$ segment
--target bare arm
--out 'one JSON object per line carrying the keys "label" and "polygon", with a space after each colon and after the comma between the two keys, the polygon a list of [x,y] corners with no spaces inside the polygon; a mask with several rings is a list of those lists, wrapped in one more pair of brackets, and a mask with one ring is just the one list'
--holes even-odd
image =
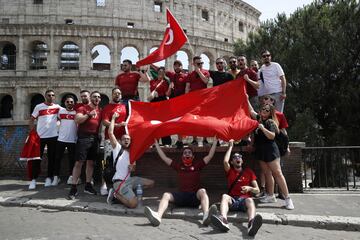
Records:
{"label": "bare arm", "polygon": [[190,83],[186,83],[185,92],[185,93],[189,93],[190,89]]}
{"label": "bare arm", "polygon": [[115,148],[117,144],[118,143],[116,138],[114,134],[114,129],[115,119],[119,116],[117,112],[115,112],[112,117],[108,131],[109,138],[112,148]]}
{"label": "bare arm", "polygon": [[166,156],[165,154],[159,145],[158,141],[156,139],[155,142],[155,146],[160,157],[168,166],[170,166],[173,160]]}
{"label": "bare arm", "polygon": [[[126,126],[126,122],[122,122],[120,123],[114,123],[114,126],[115,128],[120,127]],[[107,127],[111,126],[110,125],[110,121],[106,119],[103,119],[102,124]]]}
{"label": "bare arm", "polygon": [[90,114],[86,114],[78,113],[75,115],[75,119],[74,119],[77,124],[81,124],[83,123],[90,118]]}
{"label": "bare arm", "polygon": [[29,129],[30,131],[35,128],[35,118],[31,116],[31,117],[29,121]]}
{"label": "bare arm", "polygon": [[141,71],[138,72],[140,76],[140,81],[143,82],[149,82],[150,81],[150,77],[147,72],[147,71],[144,73]]}
{"label": "bare arm", "polygon": [[230,170],[230,166],[229,162],[231,154],[233,147],[234,141],[232,138],[229,142],[229,146],[227,152],[225,154],[223,162],[225,172],[228,172]]}
{"label": "bare arm", "polygon": [[260,85],[260,84],[258,81],[254,81],[249,78],[247,74],[246,75],[245,73],[244,78],[253,88],[258,89],[259,89]]}
{"label": "bare arm", "polygon": [[286,98],[286,89],[287,81],[285,77],[285,75],[281,76],[280,75],[281,85],[282,87],[281,98],[284,99]]}
{"label": "bare arm", "polygon": [[275,137],[275,132],[273,132],[265,128],[263,124],[259,124],[259,128],[262,132],[263,130],[263,132],[268,139],[273,140]]}
{"label": "bare arm", "polygon": [[203,160],[207,165],[213,157],[215,153],[216,149],[216,146],[218,141],[216,137],[215,138],[208,154],[208,155],[203,158]]}
{"label": "bare arm", "polygon": [[196,67],[195,66],[195,70],[201,79],[205,84],[207,84],[209,80],[209,78],[204,75],[201,71],[200,68]]}

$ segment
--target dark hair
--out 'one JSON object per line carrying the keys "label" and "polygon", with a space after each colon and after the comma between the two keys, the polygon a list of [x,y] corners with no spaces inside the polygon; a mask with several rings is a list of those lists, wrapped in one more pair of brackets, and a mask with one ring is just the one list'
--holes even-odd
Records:
{"label": "dark hair", "polygon": [[50,92],[56,93],[55,92],[55,91],[51,89],[47,89],[49,90],[46,90],[45,95],[46,95]]}
{"label": "dark hair", "polygon": [[88,90],[82,90],[81,89],[80,94],[85,92],[90,93],[90,91]]}
{"label": "dark hair", "polygon": [[162,66],[158,68],[158,73],[160,70],[167,71],[164,69],[166,68]]}
{"label": "dark hair", "polygon": [[182,62],[179,60],[175,60],[174,62],[174,66],[176,64],[180,64],[178,65],[182,66]]}
{"label": "dark hair", "polygon": [[68,94],[68,95],[65,96],[65,100],[69,98],[73,99],[74,103],[75,101],[75,99],[73,95]]}
{"label": "dark hair", "polygon": [[268,53],[271,54],[269,50],[266,49],[262,51],[261,54],[262,56],[264,53]]}
{"label": "dark hair", "polygon": [[201,60],[201,57],[199,56],[194,56],[193,58],[193,62],[196,60]]}
{"label": "dark hair", "polygon": [[115,87],[112,89],[112,93],[116,90],[120,90],[121,93],[121,91],[119,87]]}
{"label": "dark hair", "polygon": [[96,93],[98,93],[101,97],[101,93],[98,91],[94,91],[92,92],[91,92],[90,96],[91,96]]}
{"label": "dark hair", "polygon": [[130,59],[127,59],[123,60],[123,63],[130,63],[128,64],[132,65],[132,61]]}

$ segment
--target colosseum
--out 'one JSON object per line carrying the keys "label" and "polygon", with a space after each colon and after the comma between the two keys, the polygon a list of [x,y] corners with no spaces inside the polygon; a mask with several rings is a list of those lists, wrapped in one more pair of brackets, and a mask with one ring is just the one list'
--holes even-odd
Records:
{"label": "colosseum", "polygon": [[[191,65],[187,62],[195,55],[202,55],[208,67],[213,68],[215,59],[220,56],[228,56],[232,54],[234,41],[239,38],[245,39],[247,34],[258,27],[260,12],[242,0],[206,0],[202,1],[190,0],[179,1],[175,0],[80,0],[76,1],[34,0],[29,1],[19,0],[10,1],[0,0],[0,55],[0,126],[17,124],[24,125],[35,105],[43,101],[43,93],[47,88],[55,89],[57,96],[57,100],[60,104],[64,96],[68,94],[78,95],[80,89],[98,90],[103,94],[103,104],[108,103],[111,90],[123,59],[129,58],[136,61],[146,56],[158,46],[162,39],[166,23],[165,9],[169,8],[185,31],[193,50],[187,44],[175,55],[160,63],[168,68],[178,58],[185,59],[184,67],[191,70]],[[143,100],[149,86],[140,85],[140,96]]]}

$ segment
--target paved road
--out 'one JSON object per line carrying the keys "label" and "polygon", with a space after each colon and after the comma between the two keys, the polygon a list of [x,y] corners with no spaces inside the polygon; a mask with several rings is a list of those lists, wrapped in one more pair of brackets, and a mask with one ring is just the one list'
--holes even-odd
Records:
{"label": "paved road", "polygon": [[[163,223],[158,227],[152,227],[144,217],[131,217],[110,215],[85,212],[60,211],[40,208],[8,207],[0,206],[0,238],[6,240],[24,239],[28,240],[37,239],[45,240],[50,239],[72,240],[83,239],[87,240],[98,239],[149,239],[153,240],[158,239],[251,239],[246,234],[246,223],[235,222],[230,224],[231,230],[227,233],[220,233],[212,229],[212,227],[203,227],[198,220],[164,219]],[[312,239],[359,239],[360,232],[326,230],[289,226],[268,224],[264,224],[255,239],[264,239],[268,240],[273,239],[297,239],[301,240]]]}

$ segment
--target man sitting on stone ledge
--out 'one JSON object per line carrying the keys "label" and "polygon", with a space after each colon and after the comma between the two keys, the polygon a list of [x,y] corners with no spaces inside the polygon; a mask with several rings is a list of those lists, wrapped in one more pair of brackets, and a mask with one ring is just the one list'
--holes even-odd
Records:
{"label": "man sitting on stone ledge", "polygon": [[229,210],[247,212],[249,222],[248,223],[248,236],[255,236],[262,223],[262,215],[256,214],[255,203],[251,197],[251,193],[259,193],[259,189],[254,172],[249,168],[243,169],[242,164],[243,164],[242,155],[236,152],[232,157],[231,166],[229,162],[232,149],[234,144],[234,140],[229,140],[229,147],[225,155],[223,162],[227,178],[228,189],[228,193],[222,195],[220,207],[220,215],[211,215],[211,221],[214,226],[220,230],[225,232],[229,230],[229,227],[227,219],[227,214]]}
{"label": "man sitting on stone ledge", "polygon": [[180,192],[165,192],[162,197],[157,212],[153,211],[149,207],[145,207],[144,211],[145,215],[153,226],[157,226],[161,224],[161,219],[168,206],[169,202],[173,203],[177,206],[184,207],[198,207],[200,204],[203,212],[203,225],[207,226],[210,222],[210,216],[215,213],[216,208],[215,206],[209,209],[209,199],[206,191],[204,188],[200,188],[200,170],[207,165],[213,157],[215,153],[217,143],[217,139],[215,138],[208,154],[200,161],[193,162],[194,156],[192,149],[188,147],[184,148],[182,156],[182,162],[177,162],[167,157],[159,145],[158,141],[155,141],[155,146],[161,159],[169,166],[177,171],[179,188]]}

